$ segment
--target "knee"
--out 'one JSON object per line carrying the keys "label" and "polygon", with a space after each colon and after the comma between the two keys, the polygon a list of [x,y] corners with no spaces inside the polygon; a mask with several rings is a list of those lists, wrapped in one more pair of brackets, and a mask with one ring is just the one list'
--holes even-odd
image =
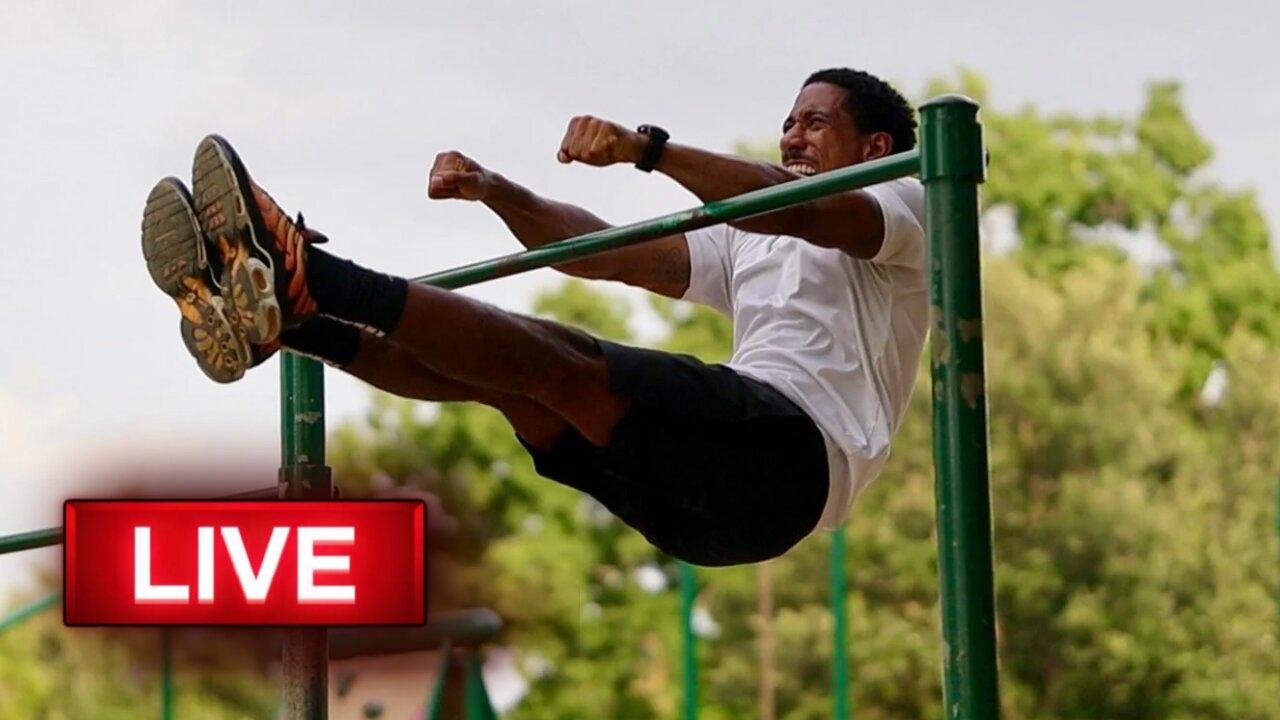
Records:
{"label": "knee", "polygon": [[546,381],[536,389],[543,397],[539,398],[544,404],[556,407],[570,408],[595,404],[605,402],[610,394],[607,366],[602,358],[591,358],[574,355],[567,359],[556,372],[550,373],[546,376]]}
{"label": "knee", "polygon": [[403,352],[383,338],[366,333],[361,339],[357,360],[364,367],[376,372],[385,371],[393,362],[397,353]]}
{"label": "knee", "polygon": [[585,358],[601,358],[603,354],[596,339],[592,335],[572,327],[556,322],[539,318],[528,318],[535,324],[551,336],[558,344],[562,345],[565,349]]}
{"label": "knee", "polygon": [[558,408],[598,399],[608,392],[608,371],[602,351],[594,338],[587,333],[550,321],[538,318],[523,318],[540,338],[544,348],[550,351],[543,356],[552,359],[530,377],[531,384],[528,388],[533,398],[544,405]]}
{"label": "knee", "polygon": [[609,384],[607,365],[602,355],[594,358],[583,358],[544,389],[548,396],[540,402],[553,408],[593,444],[603,446],[609,443],[614,427],[629,408],[629,402],[623,397],[614,393]]}

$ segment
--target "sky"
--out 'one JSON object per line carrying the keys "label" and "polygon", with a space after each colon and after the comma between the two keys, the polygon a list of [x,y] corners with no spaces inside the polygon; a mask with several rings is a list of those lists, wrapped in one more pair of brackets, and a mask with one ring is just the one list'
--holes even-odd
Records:
{"label": "sky", "polygon": [[[329,250],[380,270],[414,276],[517,250],[501,222],[477,204],[426,199],[427,172],[436,153],[456,149],[540,193],[585,206],[613,223],[630,222],[692,207],[696,200],[668,179],[626,167],[596,168],[558,165],[554,155],[570,117],[590,113],[628,125],[661,124],[675,141],[727,152],[735,140],[773,139],[803,79],[814,70],[840,65],[867,69],[917,97],[929,79],[969,66],[988,78],[994,106],[1118,114],[1134,112],[1150,80],[1178,79],[1191,117],[1217,150],[1207,174],[1231,187],[1255,187],[1272,228],[1280,216],[1280,94],[1274,76],[1280,52],[1270,35],[1280,16],[1274,4],[1223,0],[1211,6],[1183,1],[1033,3],[1016,0],[905,3],[708,1],[621,3],[576,1],[502,2],[125,3],[7,0],[0,4],[0,476],[0,535],[58,524],[64,498],[93,495],[92,469],[127,459],[174,462],[229,455],[271,459],[278,450],[278,361],[269,362],[231,386],[214,385],[202,376],[179,342],[177,308],[151,284],[142,261],[139,228],[143,203],[151,186],[164,175],[188,178],[194,146],[208,133],[221,133],[236,146],[254,176],[281,204],[333,238]],[[527,310],[533,293],[560,279],[546,270],[465,290],[466,294],[516,311]],[[327,370],[329,426],[360,417],[370,397],[365,385]],[[0,558],[0,592],[28,577],[31,565],[57,556],[44,551]]]}

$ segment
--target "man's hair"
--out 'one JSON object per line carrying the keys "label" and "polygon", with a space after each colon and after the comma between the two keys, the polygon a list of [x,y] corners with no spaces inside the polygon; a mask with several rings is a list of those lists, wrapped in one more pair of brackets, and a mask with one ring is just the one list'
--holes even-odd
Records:
{"label": "man's hair", "polygon": [[844,68],[832,68],[818,71],[809,76],[802,87],[818,82],[836,85],[845,90],[844,109],[852,117],[856,130],[865,134],[880,132],[888,133],[892,139],[892,154],[912,149],[916,144],[915,130],[917,126],[913,109],[903,96],[888,84],[876,77],[863,71]]}

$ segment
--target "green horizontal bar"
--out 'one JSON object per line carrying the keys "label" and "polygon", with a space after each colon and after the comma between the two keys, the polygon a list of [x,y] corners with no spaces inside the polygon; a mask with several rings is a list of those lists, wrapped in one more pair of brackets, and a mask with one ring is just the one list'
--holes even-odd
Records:
{"label": "green horizontal bar", "polygon": [[[0,537],[0,555],[48,546],[57,545],[63,542],[63,528],[58,527]],[[259,500],[276,499],[279,494],[278,487],[271,487],[224,496],[218,499]]]}
{"label": "green horizontal bar", "polygon": [[767,213],[841,192],[884,182],[918,173],[921,160],[917,149],[888,157],[765,188],[691,209],[628,225],[603,230],[560,241],[532,250],[512,254],[416,278],[415,282],[452,289],[512,275],[678,233]]}
{"label": "green horizontal bar", "polygon": [[0,619],[0,630],[4,630],[30,617],[58,604],[62,597],[62,592],[58,591],[44,597],[12,612],[6,616]]}
{"label": "green horizontal bar", "polygon": [[63,531],[60,527],[40,530],[0,537],[0,554],[5,554],[43,547],[61,544],[63,540]]}
{"label": "green horizontal bar", "polygon": [[280,490],[279,486],[273,486],[271,487],[224,496],[218,499],[235,500],[271,500],[280,498]]}
{"label": "green horizontal bar", "polygon": [[331,660],[369,655],[381,655],[437,649],[448,643],[455,647],[467,647],[482,644],[495,638],[502,626],[501,618],[496,612],[485,608],[440,614],[430,619],[425,626],[410,628],[380,628],[336,629],[330,630],[329,653]]}

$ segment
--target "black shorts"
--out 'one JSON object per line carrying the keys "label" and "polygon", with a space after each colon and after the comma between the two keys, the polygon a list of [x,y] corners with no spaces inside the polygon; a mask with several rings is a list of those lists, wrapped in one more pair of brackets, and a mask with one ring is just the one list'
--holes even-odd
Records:
{"label": "black shorts", "polygon": [[597,341],[607,361],[611,391],[630,399],[631,407],[615,428],[608,447],[596,447],[571,428],[560,436],[549,454],[526,445],[540,474],[592,496],[661,551],[691,564],[721,566],[762,561],[783,554],[814,529],[824,508],[829,488],[827,453],[822,434],[807,413],[772,387],[721,365],[707,365],[696,358]]}

